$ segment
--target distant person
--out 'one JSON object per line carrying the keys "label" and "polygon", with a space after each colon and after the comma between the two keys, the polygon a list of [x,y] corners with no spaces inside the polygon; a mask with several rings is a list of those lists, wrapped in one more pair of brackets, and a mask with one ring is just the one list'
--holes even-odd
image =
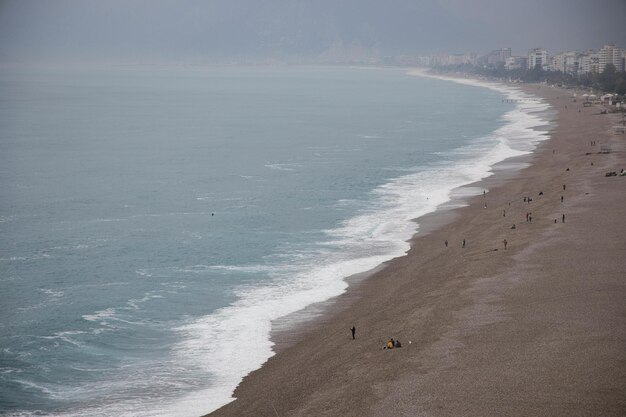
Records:
{"label": "distant person", "polygon": [[562,204],[563,200],[564,202],[564,198],[562,195],[560,199]]}
{"label": "distant person", "polygon": [[565,214],[562,214],[562,223],[565,223]]}
{"label": "distant person", "polygon": [[448,245],[448,240],[446,239],[444,243],[444,244],[447,249]]}
{"label": "distant person", "polygon": [[465,248],[466,246],[466,241],[464,238],[462,241],[462,248]]}
{"label": "distant person", "polygon": [[393,338],[389,338],[391,339],[387,342],[387,349],[393,349],[395,345]]}
{"label": "distant person", "polygon": [[396,348],[401,348],[402,346],[401,342],[398,340],[396,340],[394,346]]}
{"label": "distant person", "polygon": [[355,326],[352,326],[350,330],[352,335],[353,340],[355,340],[355,334],[356,330]]}
{"label": "distant person", "polygon": [[566,189],[566,185],[564,183],[563,188],[564,191]]}
{"label": "distant person", "polygon": [[513,224],[511,228],[512,229],[516,229],[516,224]]}
{"label": "distant person", "polygon": [[506,239],[503,240],[504,250],[505,250],[507,249],[507,245],[508,243]]}

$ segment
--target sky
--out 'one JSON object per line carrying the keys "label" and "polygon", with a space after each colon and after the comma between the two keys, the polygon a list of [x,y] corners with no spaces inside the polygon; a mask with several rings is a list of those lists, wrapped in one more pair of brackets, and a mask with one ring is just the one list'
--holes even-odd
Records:
{"label": "sky", "polygon": [[524,55],[530,47],[543,47],[552,53],[568,50],[598,49],[609,42],[626,49],[626,0],[222,0],[0,0],[0,64],[25,63],[186,63],[194,63],[251,60],[306,60],[332,57],[373,55],[380,56],[475,52],[484,53],[503,47],[511,47],[514,54]]}

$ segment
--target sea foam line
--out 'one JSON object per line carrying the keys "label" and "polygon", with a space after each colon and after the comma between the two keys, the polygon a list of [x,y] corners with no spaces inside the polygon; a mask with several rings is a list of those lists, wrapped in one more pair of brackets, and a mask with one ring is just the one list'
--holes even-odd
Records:
{"label": "sea foam line", "polygon": [[[272,321],[303,309],[311,304],[328,300],[345,292],[348,286],[345,280],[348,276],[370,270],[391,259],[405,254],[410,248],[408,241],[417,231],[417,225],[412,220],[433,211],[450,200],[453,189],[473,183],[492,175],[492,165],[512,157],[530,153],[540,141],[547,139],[547,133],[535,130],[549,122],[535,113],[550,108],[546,103],[518,101],[514,110],[508,112],[502,117],[506,124],[492,133],[496,145],[486,149],[477,159],[475,150],[468,149],[466,157],[455,161],[454,166],[440,165],[399,177],[372,191],[374,202],[372,208],[346,221],[337,228],[326,231],[328,240],[321,245],[332,250],[313,253],[308,265],[302,263],[300,272],[291,271],[288,279],[278,276],[274,285],[240,288],[236,302],[209,315],[178,328],[183,340],[175,349],[183,363],[202,367],[213,376],[213,387],[192,393],[170,406],[163,407],[153,415],[171,415],[188,416],[212,411],[234,400],[233,393],[236,387],[247,374],[263,365],[274,353],[271,339]],[[489,82],[426,75],[422,73],[410,73],[498,91],[510,100],[531,97],[517,88]],[[227,348],[219,342],[228,340]]]}
{"label": "sea foam line", "polygon": [[[322,302],[346,292],[348,276],[371,270],[386,261],[405,254],[410,248],[408,241],[417,231],[418,225],[412,220],[433,211],[450,200],[453,190],[491,176],[493,165],[508,158],[529,153],[547,134],[534,129],[547,124],[536,112],[547,109],[546,103],[521,102],[503,116],[504,125],[490,134],[490,138],[495,144],[487,148],[471,145],[457,150],[453,165],[448,161],[425,169],[413,170],[371,191],[371,205],[335,228],[325,231],[326,238],[319,246],[319,250],[308,253],[294,253],[277,265],[232,265],[212,266],[196,265],[186,268],[190,273],[201,273],[206,271],[268,273],[274,278],[270,285],[238,287],[237,300],[232,304],[177,328],[181,340],[173,349],[176,363],[186,369],[201,369],[211,376],[211,387],[191,392],[173,402],[168,398],[137,401],[122,401],[110,407],[117,415],[178,416],[196,416],[212,411],[234,400],[233,391],[246,375],[262,366],[274,353],[271,338],[272,322],[317,302]],[[518,89],[494,83],[433,77],[448,81],[496,90],[509,99],[528,97]],[[116,309],[106,309],[82,318],[107,325],[115,317]],[[154,271],[140,270],[137,274],[149,276]],[[84,415],[97,415],[97,410],[85,410]],[[130,305],[148,300],[129,300]]]}

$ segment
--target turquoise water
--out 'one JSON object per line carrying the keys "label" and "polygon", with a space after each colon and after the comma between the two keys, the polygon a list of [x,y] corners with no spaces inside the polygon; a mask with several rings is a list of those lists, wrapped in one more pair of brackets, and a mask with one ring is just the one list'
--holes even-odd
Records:
{"label": "turquoise water", "polygon": [[544,105],[502,103],[503,96],[521,96],[520,92],[411,76],[400,70],[297,68],[214,68],[210,69],[130,69],[0,72],[0,369],[0,412],[9,415],[200,415],[228,402],[239,380],[271,356],[270,321],[345,291],[344,277],[367,270],[405,252],[418,225],[409,221],[447,201],[452,189],[489,175],[490,166],[502,159],[528,151],[541,134],[531,129],[543,123],[533,112]]}

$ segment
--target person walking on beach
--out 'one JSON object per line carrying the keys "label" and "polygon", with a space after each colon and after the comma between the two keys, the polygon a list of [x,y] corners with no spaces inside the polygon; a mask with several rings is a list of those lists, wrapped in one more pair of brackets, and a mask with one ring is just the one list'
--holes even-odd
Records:
{"label": "person walking on beach", "polygon": [[563,202],[564,198],[562,195],[561,198],[560,197],[561,200],[561,204]]}
{"label": "person walking on beach", "polygon": [[565,221],[565,214],[562,214],[562,223],[566,222]]}
{"label": "person walking on beach", "polygon": [[506,211],[507,210],[503,209],[503,217],[507,216],[506,215]]}
{"label": "person walking on beach", "polygon": [[353,340],[355,340],[355,334],[356,330],[355,326],[352,326],[350,330],[351,330],[351,332]]}
{"label": "person walking on beach", "polygon": [[446,239],[444,243],[446,248],[448,247],[448,240]]}
{"label": "person walking on beach", "polygon": [[508,243],[506,239],[503,240],[504,250],[505,250],[507,249],[507,245]]}
{"label": "person walking on beach", "polygon": [[465,248],[466,244],[466,240],[464,238],[462,241],[462,248]]}

